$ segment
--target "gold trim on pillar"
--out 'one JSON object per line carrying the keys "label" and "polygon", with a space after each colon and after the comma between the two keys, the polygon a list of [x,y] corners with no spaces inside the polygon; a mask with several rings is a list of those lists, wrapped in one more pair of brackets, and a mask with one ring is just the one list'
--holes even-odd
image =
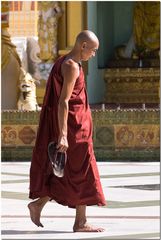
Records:
{"label": "gold trim on pillar", "polygon": [[59,55],[63,55],[68,53],[73,46],[75,41],[75,38],[79,32],[87,28],[87,19],[86,6],[86,2],[76,1],[70,1],[68,2],[61,2],[61,7],[63,10],[63,15],[61,18],[59,25],[59,37],[58,35],[59,52],[58,50]]}
{"label": "gold trim on pillar", "polygon": [[75,2],[71,1],[67,3],[67,46],[72,47],[74,45],[75,39],[75,38],[80,31],[82,31],[83,27],[83,6],[82,2]]}
{"label": "gold trim on pillar", "polygon": [[[66,39],[67,33],[66,21],[67,15],[66,10],[67,6],[67,2],[61,1],[63,2],[59,2],[60,4],[60,6],[62,10],[62,15],[59,20],[58,27],[58,49],[66,49],[67,43],[67,37]],[[60,53],[59,54],[60,56]]]}

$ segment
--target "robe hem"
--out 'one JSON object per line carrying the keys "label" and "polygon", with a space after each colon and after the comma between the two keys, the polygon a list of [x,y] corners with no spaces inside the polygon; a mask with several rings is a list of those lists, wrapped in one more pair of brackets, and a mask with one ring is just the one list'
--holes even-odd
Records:
{"label": "robe hem", "polygon": [[63,202],[58,200],[52,196],[49,195],[51,194],[39,194],[41,193],[37,194],[31,193],[29,196],[29,198],[33,200],[38,198],[43,197],[49,196],[51,198],[50,201],[54,201],[64,206],[68,206],[70,208],[76,208],[76,206],[81,205],[91,206],[95,205],[100,206],[105,206],[107,205],[106,201],[96,200],[84,200],[73,203],[75,204],[71,203],[73,204],[67,202]]}

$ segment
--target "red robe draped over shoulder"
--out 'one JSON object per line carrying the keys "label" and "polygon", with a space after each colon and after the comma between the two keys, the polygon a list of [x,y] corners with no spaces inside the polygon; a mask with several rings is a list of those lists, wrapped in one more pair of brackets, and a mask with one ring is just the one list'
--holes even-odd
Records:
{"label": "red robe draped over shoulder", "polygon": [[80,65],[80,73],[77,79],[71,96],[69,102],[69,109],[67,127],[68,125],[68,135],[67,135],[69,147],[67,151],[67,162],[65,167],[64,176],[61,178],[57,177],[53,174],[51,164],[48,157],[47,149],[50,141],[55,141],[57,142],[59,134],[58,119],[58,103],[63,83],[63,78],[61,75],[61,65],[66,56],[62,56],[57,60],[52,69],[47,84],[46,91],[40,117],[39,126],[35,145],[33,152],[30,170],[30,189],[29,198],[34,199],[40,197],[48,196],[60,204],[75,208],[78,205],[98,205],[102,206],[106,204],[101,185],[93,149],[92,132],[92,122],[91,113],[88,102],[84,77],[82,68]]}

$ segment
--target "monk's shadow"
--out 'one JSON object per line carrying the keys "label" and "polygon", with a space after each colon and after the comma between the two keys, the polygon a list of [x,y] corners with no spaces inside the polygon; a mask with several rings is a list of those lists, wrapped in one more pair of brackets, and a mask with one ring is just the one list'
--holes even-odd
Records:
{"label": "monk's shadow", "polygon": [[73,233],[73,231],[52,231],[48,230],[42,231],[44,230],[40,231],[36,231],[24,230],[20,231],[22,230],[2,230],[1,233],[3,235],[17,235],[21,234],[19,235],[24,234],[57,234],[61,233],[59,234],[66,233]]}

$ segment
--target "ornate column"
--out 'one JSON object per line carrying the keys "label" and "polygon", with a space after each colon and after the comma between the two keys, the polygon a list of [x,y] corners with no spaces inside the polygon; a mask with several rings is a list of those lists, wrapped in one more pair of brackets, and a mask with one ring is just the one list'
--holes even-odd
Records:
{"label": "ornate column", "polygon": [[57,1],[49,1],[41,2],[39,0],[38,5],[39,12],[38,29],[38,41],[40,48],[40,59],[43,61],[53,62],[57,57],[57,40],[58,20],[61,15],[62,15],[62,11]]}

